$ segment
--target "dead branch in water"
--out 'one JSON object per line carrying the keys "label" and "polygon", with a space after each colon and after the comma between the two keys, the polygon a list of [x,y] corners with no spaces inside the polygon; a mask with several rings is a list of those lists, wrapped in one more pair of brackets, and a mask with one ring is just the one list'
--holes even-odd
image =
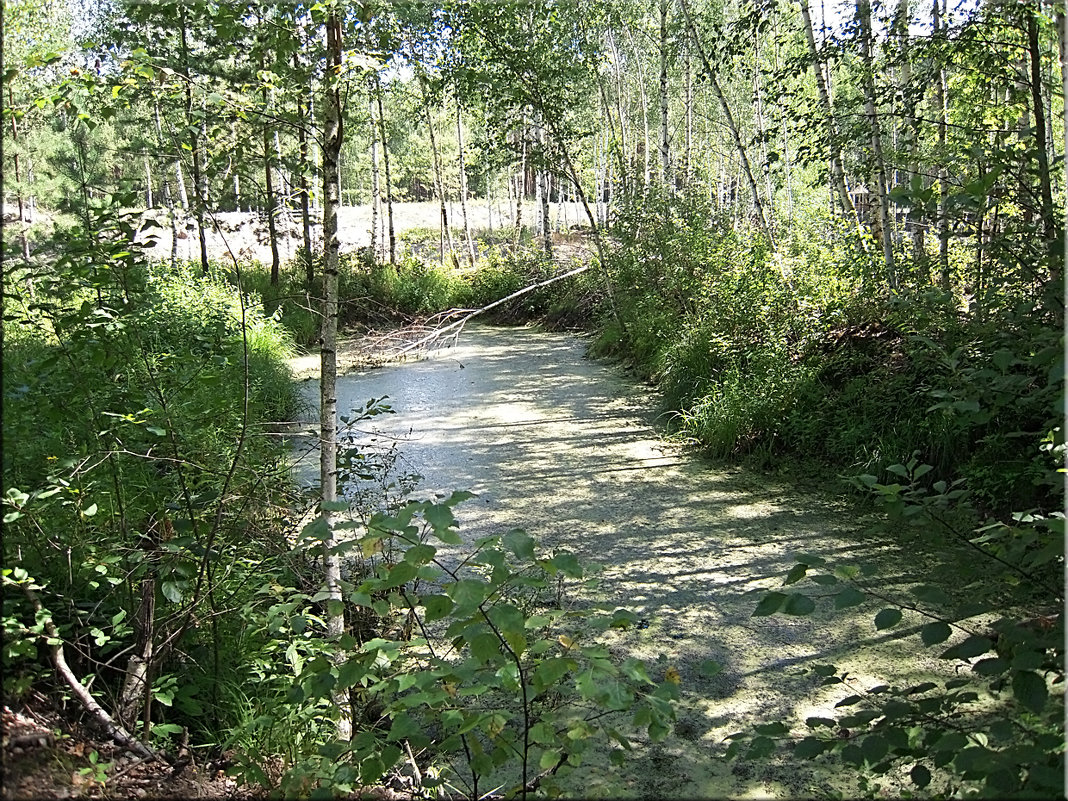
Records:
{"label": "dead branch in water", "polygon": [[[454,344],[467,321],[473,318],[532,291],[581,273],[590,268],[588,264],[525,287],[505,297],[474,310],[462,309],[451,310],[435,316],[439,321],[438,325],[423,326],[419,327],[430,332],[386,357],[388,359],[399,359],[412,351],[424,346],[428,348],[451,332]],[[395,333],[396,337],[406,339],[411,336],[412,328]],[[459,320],[445,325],[439,324],[458,315],[462,315]]]}

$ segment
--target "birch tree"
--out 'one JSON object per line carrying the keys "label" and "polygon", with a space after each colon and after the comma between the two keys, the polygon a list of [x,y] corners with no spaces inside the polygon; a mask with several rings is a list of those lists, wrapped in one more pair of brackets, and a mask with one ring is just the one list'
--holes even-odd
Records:
{"label": "birch tree", "polygon": [[[342,63],[342,32],[339,12],[334,6],[326,19],[326,73],[324,81],[325,124],[323,154],[324,198],[324,236],[325,256],[323,282],[320,382],[320,477],[322,500],[322,517],[328,533],[323,545],[325,582],[330,602],[341,602],[340,567],[333,530],[335,506],[337,502],[337,401],[336,397],[339,251],[338,218],[340,180],[339,163],[343,137],[340,84]],[[331,610],[328,616],[328,635],[333,637],[341,635],[344,621],[340,610]]]}

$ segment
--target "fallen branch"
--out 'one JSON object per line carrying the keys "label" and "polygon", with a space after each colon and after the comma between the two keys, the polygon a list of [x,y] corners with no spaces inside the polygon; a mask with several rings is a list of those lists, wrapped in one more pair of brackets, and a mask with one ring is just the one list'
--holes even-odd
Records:
{"label": "fallen branch", "polygon": [[458,336],[466,322],[475,317],[525,294],[553,283],[586,271],[591,266],[587,264],[562,274],[525,287],[507,296],[478,309],[470,311],[457,321],[441,328],[436,329],[430,334],[408,345],[393,355],[394,360],[440,337],[450,330],[457,329],[456,334]]}
{"label": "fallen branch", "polygon": [[45,611],[39,598],[27,582],[16,582],[5,576],[3,582],[18,585],[34,608],[37,619],[43,621],[45,631],[40,636],[51,648],[53,662],[57,672],[64,680],[72,692],[112,740],[146,759],[157,759],[167,762],[160,754],[132,735],[120,724],[115,721],[100,705],[73,673],[66,661],[63,642],[49,613]]}

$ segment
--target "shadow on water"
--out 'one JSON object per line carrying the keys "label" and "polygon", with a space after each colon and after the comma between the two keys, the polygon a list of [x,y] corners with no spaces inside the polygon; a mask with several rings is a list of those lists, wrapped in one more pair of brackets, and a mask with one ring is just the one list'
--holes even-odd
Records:
{"label": "shadow on water", "polygon": [[[583,338],[526,329],[469,326],[456,345],[423,361],[353,373],[338,380],[338,409],[343,416],[384,395],[397,413],[365,422],[363,437],[397,441],[406,463],[423,476],[417,498],[466,488],[479,496],[456,509],[464,541],[519,526],[535,536],[544,548],[569,550],[603,566],[597,600],[627,607],[649,621],[648,628],[606,634],[608,646],[620,657],[635,656],[680,670],[683,693],[677,730],[662,743],[641,745],[624,768],[609,768],[603,759],[576,773],[576,791],[586,796],[705,797],[796,797],[837,787],[849,793],[844,777],[786,758],[751,764],[723,762],[724,738],[755,723],[777,719],[800,725],[807,715],[826,714],[847,690],[824,687],[801,667],[812,660],[849,668],[861,686],[927,677],[939,668],[899,644],[904,631],[875,636],[871,605],[801,618],[751,616],[763,592],[779,587],[797,552],[816,553],[833,562],[877,561],[892,565],[898,585],[918,580],[901,568],[910,562],[892,546],[862,536],[864,525],[830,497],[806,494],[765,477],[710,465],[656,436],[656,400],[612,366],[586,359]],[[726,666],[722,673],[706,679],[698,668],[708,658]],[[304,384],[310,400],[318,397],[317,381]],[[318,472],[311,458],[305,475],[310,479]]]}

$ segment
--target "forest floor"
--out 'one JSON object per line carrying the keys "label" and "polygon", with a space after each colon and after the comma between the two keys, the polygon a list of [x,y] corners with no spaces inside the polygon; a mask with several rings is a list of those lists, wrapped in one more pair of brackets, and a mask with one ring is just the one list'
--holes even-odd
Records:
{"label": "forest floor", "polygon": [[[1,725],[3,737],[0,797],[4,801],[26,801],[41,799],[158,799],[165,801],[180,801],[186,799],[228,799],[234,801],[264,801],[269,795],[265,788],[239,784],[225,774],[229,761],[226,754],[213,761],[201,764],[180,753],[175,767],[161,760],[143,759],[122,748],[82,722],[80,710],[57,710],[47,698],[33,694],[16,708],[3,707]],[[373,801],[412,801],[412,792],[386,786],[366,788],[361,797]]]}
{"label": "forest floor", "polygon": [[266,797],[266,793],[256,788],[241,787],[225,775],[224,762],[201,765],[189,763],[180,771],[161,761],[143,759],[121,748],[79,720],[73,710],[57,711],[46,698],[32,695],[16,708],[4,707],[2,711],[3,748],[2,799],[64,799],[68,798],[175,799],[197,798],[256,799]]}

